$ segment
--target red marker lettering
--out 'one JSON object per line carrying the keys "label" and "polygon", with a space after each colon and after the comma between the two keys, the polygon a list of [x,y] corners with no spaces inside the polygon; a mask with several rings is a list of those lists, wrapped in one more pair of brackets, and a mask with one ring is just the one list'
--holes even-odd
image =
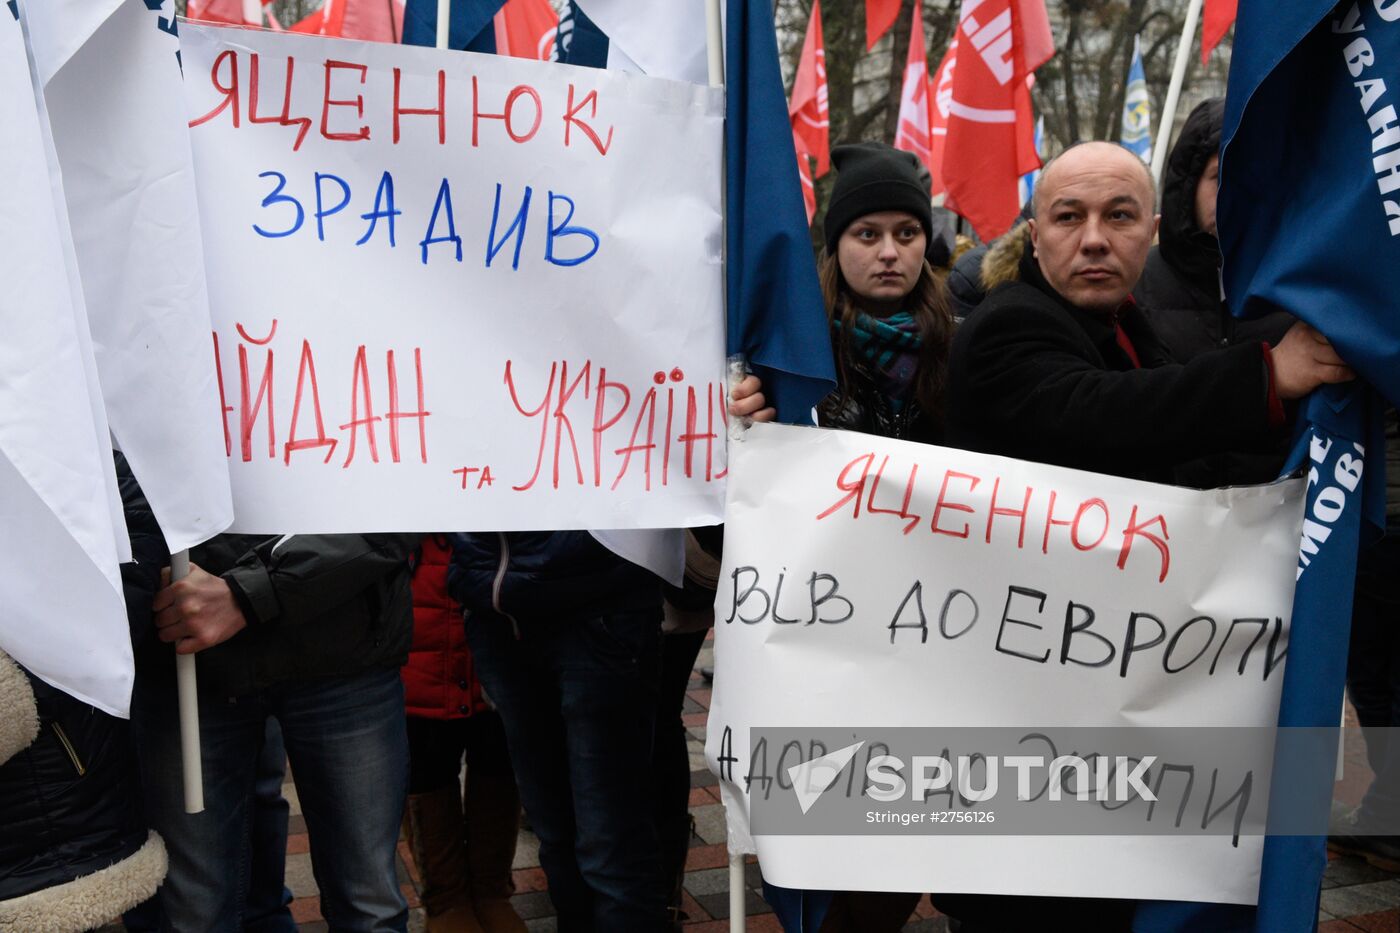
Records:
{"label": "red marker lettering", "polygon": [[335,99],[331,97],[332,89],[332,72],[338,70],[358,71],[359,75],[359,83],[364,86],[368,69],[365,65],[327,59],[324,64],[324,81],[323,106],[320,127],[321,135],[328,140],[349,141],[370,139],[370,128],[363,124],[356,133],[332,133],[329,129],[329,116],[331,107],[356,107],[357,118],[364,119],[364,99],[362,93],[351,99]]}
{"label": "red marker lettering", "polygon": [[597,133],[590,125],[579,118],[578,114],[586,107],[590,107],[589,117],[594,118],[597,114],[597,90],[591,91],[575,106],[575,86],[570,82],[568,93],[567,109],[563,118],[565,126],[564,135],[564,143],[567,148],[571,145],[571,130],[575,125],[590,140],[600,154],[606,156],[612,143],[614,128],[609,125],[606,140],[601,139]]}

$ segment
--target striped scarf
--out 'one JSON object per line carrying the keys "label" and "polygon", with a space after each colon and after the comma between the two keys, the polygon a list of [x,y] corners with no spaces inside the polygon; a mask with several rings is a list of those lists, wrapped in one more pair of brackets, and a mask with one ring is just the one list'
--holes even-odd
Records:
{"label": "striped scarf", "polygon": [[[883,318],[875,318],[863,312],[857,311],[855,320],[849,331],[849,337],[857,355],[874,372],[878,388],[890,401],[895,411],[901,410],[911,394],[918,366],[922,336],[912,312],[901,311]],[[838,333],[844,328],[838,318],[834,323]]]}

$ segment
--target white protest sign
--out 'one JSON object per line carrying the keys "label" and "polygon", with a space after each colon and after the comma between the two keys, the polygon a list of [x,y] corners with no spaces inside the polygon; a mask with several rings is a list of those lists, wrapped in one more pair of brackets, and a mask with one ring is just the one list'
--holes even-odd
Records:
{"label": "white protest sign", "polygon": [[495,56],[190,25],[181,25],[184,69],[237,530],[264,532],[675,527],[719,521],[726,470],[720,202],[721,93],[693,85]]}
{"label": "white protest sign", "polygon": [[[1270,727],[1276,720],[1302,515],[1303,482],[1199,492],[846,432],[759,424],[732,446],[724,557],[716,608],[716,677],[705,752],[720,778],[733,848],[757,850],[768,881],[792,888],[995,893],[1255,903],[1262,846],[1261,836],[1198,835],[1026,836],[923,831],[898,835],[752,835],[756,788],[804,758],[754,753],[750,731],[778,727]],[[1204,774],[1186,805],[1197,822],[1208,805]],[[848,748],[830,759],[835,772],[853,758]],[[1269,772],[1268,749],[1257,766]],[[862,768],[868,748],[853,757]],[[1177,785],[1168,805],[1181,803]]]}

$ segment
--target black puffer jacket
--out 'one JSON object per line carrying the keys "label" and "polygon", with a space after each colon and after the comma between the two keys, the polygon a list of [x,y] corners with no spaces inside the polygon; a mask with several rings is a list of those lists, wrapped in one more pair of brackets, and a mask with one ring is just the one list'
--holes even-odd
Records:
{"label": "black puffer jacket", "polygon": [[[113,717],[35,678],[0,650],[0,842],[0,930],[59,931],[91,929],[151,896],[165,874],[166,856],[160,837],[147,831],[131,779],[134,773],[127,721]],[[132,631],[144,631],[149,624],[151,600],[166,555],[163,537],[123,458],[117,454],[119,482],[135,561],[121,567]]]}
{"label": "black puffer jacket", "polygon": [[[1134,295],[1172,359],[1183,364],[1210,350],[1261,342],[1276,345],[1295,319],[1284,311],[1247,321],[1236,319],[1222,300],[1219,273],[1221,257],[1216,237],[1198,227],[1194,195],[1208,161],[1219,151],[1224,100],[1216,98],[1199,104],[1187,119],[1168,159],[1163,182],[1159,244],[1152,249]],[[1281,449],[1275,452],[1226,452],[1179,466],[1175,478],[1178,483],[1202,488],[1263,482],[1276,478],[1287,451]]]}
{"label": "black puffer jacket", "polygon": [[[0,765],[0,905],[0,929],[26,930],[45,929],[82,930],[108,920],[153,894],[164,875],[165,855],[160,839],[147,831],[131,777],[133,769],[128,723],[103,712],[31,676],[0,651],[0,696],[30,689],[36,725],[31,743]],[[53,924],[57,915],[73,918],[50,927],[23,923],[25,916],[41,917]],[[9,733],[22,726],[10,706],[0,731]],[[83,905],[102,905],[90,913]],[[133,882],[140,894],[130,895]]]}
{"label": "black puffer jacket", "polygon": [[660,614],[661,582],[653,573],[612,553],[585,531],[545,531],[531,532],[461,533],[452,535],[453,558],[449,571],[449,593],[471,611],[495,610],[518,618],[539,618],[633,609],[655,609]]}
{"label": "black puffer jacket", "polygon": [[[247,694],[283,681],[351,675],[378,669],[397,669],[405,663],[412,637],[412,606],[409,559],[418,545],[420,534],[362,534],[270,536],[223,534],[191,551],[191,562],[227,581],[249,624],[232,638],[199,654],[201,692],[232,696]],[[138,676],[173,676],[173,649],[169,644],[154,642],[138,653]]]}
{"label": "black puffer jacket", "polygon": [[892,438],[931,444],[942,444],[943,430],[940,420],[924,411],[917,400],[911,398],[897,411],[879,388],[872,373],[863,365],[848,361],[842,374],[843,382],[818,407],[818,423],[823,427],[856,431]]}

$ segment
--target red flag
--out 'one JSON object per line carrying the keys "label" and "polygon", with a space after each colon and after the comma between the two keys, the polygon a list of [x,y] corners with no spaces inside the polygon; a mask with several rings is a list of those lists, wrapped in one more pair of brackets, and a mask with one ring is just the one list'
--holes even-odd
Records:
{"label": "red flag", "polygon": [[[819,1],[814,3],[788,107],[809,226],[815,214],[816,202],[814,179],[827,173],[830,167],[828,90]],[[813,171],[808,159],[815,159],[817,168]]]}
{"label": "red flag", "polygon": [[306,34],[339,37],[342,31],[346,0],[325,0],[323,6],[287,28],[287,31]]}
{"label": "red flag", "polygon": [[866,0],[866,22],[867,50],[872,49],[879,40],[891,27],[897,19],[901,4],[901,0]]}
{"label": "red flag", "polygon": [[336,0],[337,5],[343,7],[340,37],[344,38],[395,43],[401,42],[403,30],[404,4],[401,0]]}
{"label": "red flag", "polygon": [[[1018,52],[1018,65],[1027,76],[1055,54],[1054,41],[1044,0],[1013,0],[1012,6],[1017,24]],[[981,20],[986,21],[989,17],[983,16]]]}
{"label": "red flag", "polygon": [[817,160],[815,177],[822,177],[829,169],[829,109],[824,47],[819,3],[814,2],[811,16],[795,78],[789,108],[789,115],[799,153],[805,152]]}
{"label": "red flag", "polygon": [[930,118],[930,152],[929,165],[931,176],[931,194],[935,197],[946,192],[946,185],[943,178],[943,163],[947,137],[949,115],[952,96],[952,84],[955,71],[958,44],[955,36],[937,70],[929,82]]}
{"label": "red flag", "polygon": [[985,242],[1007,231],[1020,211],[1017,188],[1018,178],[1041,165],[1034,143],[1034,123],[1027,79],[1054,51],[1043,0],[964,0],[957,38],[961,54],[952,82],[946,146],[942,166],[947,192],[946,205],[967,219]]}
{"label": "red flag", "polygon": [[402,0],[325,0],[321,8],[289,27],[288,31],[317,35],[370,41],[401,42],[404,7]]}
{"label": "red flag", "polygon": [[915,0],[914,4],[909,47],[903,81],[900,105],[894,143],[895,148],[911,152],[933,172],[932,151],[932,104],[922,21],[922,0]]}
{"label": "red flag", "polygon": [[339,36],[343,21],[344,0],[326,0],[322,7],[288,27],[287,31],[312,35]]}
{"label": "red flag", "polygon": [[[261,25],[261,22],[253,22],[245,19],[243,4],[242,0],[205,0],[201,2],[190,0],[186,13],[188,20],[241,25]],[[261,0],[264,6],[272,0]]]}
{"label": "red flag", "polygon": [[1205,0],[1201,44],[1201,59],[1203,65],[1207,63],[1211,54],[1235,20],[1237,11],[1237,0]]}
{"label": "red flag", "polygon": [[804,143],[794,131],[794,147],[796,152],[800,179],[807,220],[810,227],[816,212],[816,199],[815,186],[811,168],[810,154],[803,148]]}
{"label": "red flag", "polygon": [[559,19],[548,0],[510,0],[494,17],[497,54],[548,61],[552,56]]}

